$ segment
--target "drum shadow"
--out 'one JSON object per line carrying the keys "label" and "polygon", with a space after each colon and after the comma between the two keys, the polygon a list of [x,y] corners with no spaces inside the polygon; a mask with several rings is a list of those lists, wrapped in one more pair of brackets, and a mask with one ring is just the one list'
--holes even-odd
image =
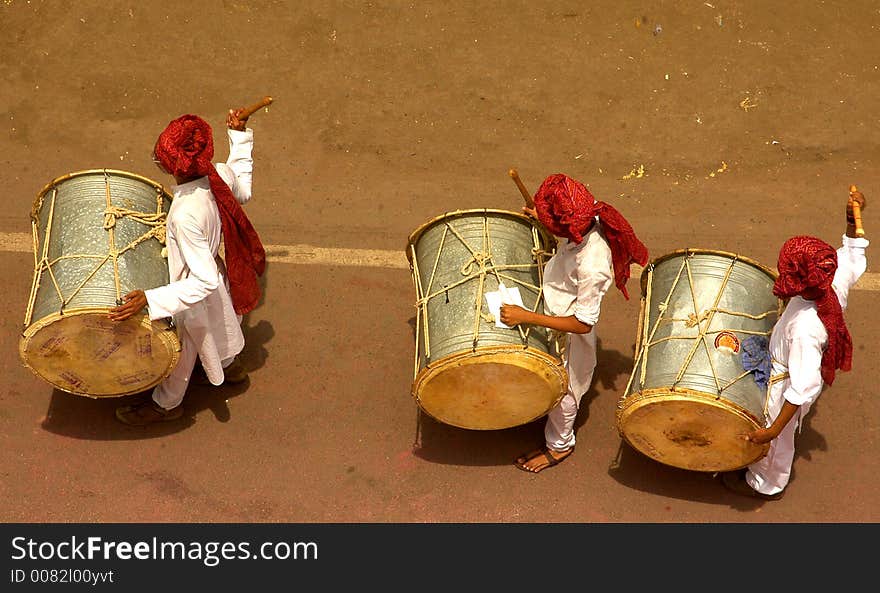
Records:
{"label": "drum shadow", "polygon": [[51,397],[46,415],[41,423],[41,427],[48,432],[67,437],[88,440],[137,440],[163,437],[186,429],[195,424],[199,415],[209,409],[217,422],[229,422],[231,416],[227,401],[247,391],[249,380],[240,383],[215,387],[207,385],[191,385],[183,401],[184,415],[178,420],[158,423],[143,427],[123,425],[115,417],[115,407],[131,403],[142,397],[149,397],[151,390],[127,396],[94,399],[54,389]]}
{"label": "drum shadow", "polygon": [[415,440],[412,453],[423,460],[446,465],[481,466],[496,466],[509,464],[524,451],[522,442],[542,442],[543,436],[544,418],[512,428],[493,430],[474,430],[452,426],[441,422],[418,409],[417,415]]}
{"label": "drum shadow", "polygon": [[730,492],[721,484],[720,477],[710,472],[701,472],[677,468],[660,463],[636,450],[621,439],[617,455],[608,469],[609,476],[619,483],[632,489],[669,498],[713,504],[726,504],[744,510],[751,510],[764,503],[757,499],[752,499]]}

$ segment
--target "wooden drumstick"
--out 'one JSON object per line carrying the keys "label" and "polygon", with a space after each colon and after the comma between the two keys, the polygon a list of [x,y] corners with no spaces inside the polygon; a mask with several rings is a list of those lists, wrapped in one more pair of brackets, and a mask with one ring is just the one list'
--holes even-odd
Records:
{"label": "wooden drumstick", "polygon": [[[525,201],[527,207],[534,210],[535,208],[535,204],[532,197],[521,180],[516,169],[512,167],[509,171],[509,175],[517,185]],[[553,248],[556,246],[556,237],[551,233],[546,228],[538,219],[530,217],[535,225],[546,233]]]}
{"label": "wooden drumstick", "polygon": [[[861,208],[859,202],[853,199],[852,202],[852,210],[855,223],[855,232],[858,237],[863,237],[865,233],[862,226],[861,213]],[[856,185],[850,185],[850,195],[858,191]]]}
{"label": "wooden drumstick", "polygon": [[516,184],[520,191],[526,203],[526,206],[533,209],[535,206],[533,199],[531,195],[525,187],[518,174],[517,170],[512,167],[509,171],[510,176]]}
{"label": "wooden drumstick", "polygon": [[273,98],[270,96],[265,96],[262,100],[250,106],[245,108],[239,116],[238,119],[242,121],[246,121],[251,115],[260,109],[269,105],[273,102]]}

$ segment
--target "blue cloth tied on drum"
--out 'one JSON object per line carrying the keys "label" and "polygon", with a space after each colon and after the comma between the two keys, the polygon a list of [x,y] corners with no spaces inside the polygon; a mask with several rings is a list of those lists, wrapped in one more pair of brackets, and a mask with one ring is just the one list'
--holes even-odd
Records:
{"label": "blue cloth tied on drum", "polygon": [[753,373],[753,377],[756,383],[762,390],[766,390],[768,384],[772,369],[768,338],[764,336],[750,336],[742,341],[741,357],[744,370]]}

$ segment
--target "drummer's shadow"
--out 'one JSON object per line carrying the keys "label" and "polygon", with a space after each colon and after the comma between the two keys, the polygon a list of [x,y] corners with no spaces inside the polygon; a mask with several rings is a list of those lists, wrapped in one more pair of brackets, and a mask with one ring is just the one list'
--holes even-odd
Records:
{"label": "drummer's shadow", "polygon": [[[416,426],[415,455],[428,461],[445,464],[475,466],[507,465],[526,450],[537,448],[544,443],[545,416],[523,425],[501,430],[470,430],[447,425],[430,417],[425,413],[419,410]],[[597,342],[597,365],[591,387],[582,398],[574,427],[576,433],[588,421],[590,403],[598,394],[598,385],[604,390],[620,391],[618,381],[627,376],[633,365],[633,358],[616,351],[602,350],[600,338]]]}
{"label": "drummer's shadow", "polygon": [[231,418],[227,402],[247,391],[249,380],[242,383],[216,387],[209,385],[190,385],[183,402],[184,414],[180,419],[143,426],[127,426],[118,421],[115,416],[115,408],[151,396],[151,390],[127,396],[95,399],[71,394],[57,389],[53,390],[46,415],[41,424],[42,428],[50,432],[72,438],[91,440],[136,440],[162,437],[182,431],[194,425],[198,416],[209,409],[217,421],[226,422]]}

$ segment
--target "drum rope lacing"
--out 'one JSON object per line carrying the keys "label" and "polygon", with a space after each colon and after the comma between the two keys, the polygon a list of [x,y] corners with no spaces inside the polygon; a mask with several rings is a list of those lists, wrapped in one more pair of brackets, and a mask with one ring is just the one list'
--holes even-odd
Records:
{"label": "drum rope lacing", "polygon": [[[495,318],[482,312],[486,276],[492,274],[500,285],[503,279],[538,293],[532,313],[536,311],[543,299],[543,266],[546,256],[552,255],[543,249],[541,238],[536,228],[532,226],[532,235],[533,245],[531,253],[535,263],[496,265],[494,261],[488,224],[488,217],[483,217],[482,249],[474,249],[448,221],[444,223],[443,231],[426,287],[423,286],[414,243],[410,245],[411,256],[410,260],[417,294],[416,304],[417,312],[415,325],[416,329],[416,341],[418,345],[421,333],[424,332],[424,357],[428,363],[431,359],[428,308],[429,301],[439,296],[448,294],[449,290],[475,280],[479,283],[474,306],[475,311],[472,341],[472,352],[476,350],[479,337],[480,322],[495,323]],[[460,267],[459,272],[464,278],[438,289],[434,287],[440,258],[450,232],[468,251],[471,257]],[[514,270],[525,270],[537,268],[539,282],[538,286],[502,272]],[[517,327],[523,346],[527,349],[531,328],[524,330],[518,324]],[[419,347],[415,350],[414,377],[419,373]]]}
{"label": "drum rope lacing", "polygon": [[[639,391],[643,388],[647,374],[648,356],[650,347],[670,340],[693,340],[693,344],[671,385],[673,390],[682,379],[700,345],[704,347],[715,384],[718,397],[727,389],[751,373],[747,371],[742,373],[722,386],[705,338],[710,335],[732,330],[722,329],[709,331],[714,315],[718,313],[757,320],[761,320],[773,314],[779,315],[778,309],[755,315],[739,311],[732,311],[718,307],[720,300],[738,258],[734,257],[729,264],[713,304],[709,309],[698,311],[699,307],[696,301],[696,292],[689,260],[696,254],[689,252],[683,261],[665,299],[658,306],[659,315],[650,331],[647,324],[643,324],[643,335],[637,356],[640,358]],[[672,296],[685,270],[687,277],[694,308],[694,313],[689,314],[687,319],[664,318]],[[662,323],[677,323],[685,323],[688,328],[699,327],[698,335],[694,336],[670,336],[654,340],[654,336]],[[650,264],[647,269],[647,284],[644,302],[646,307],[650,306],[652,295],[652,285],[654,265]],[[735,329],[736,333],[768,336],[773,330],[759,331],[743,329]],[[629,393],[636,375],[635,371],[630,377],[624,393]],[[622,407],[622,399],[618,406]]]}
{"label": "drum rope lacing", "polygon": [[[45,192],[41,193],[34,205],[31,212],[35,267],[30,297],[26,311],[24,325],[30,325],[37,294],[44,272],[48,274],[61,304],[59,311],[62,315],[65,308],[108,261],[112,262],[117,303],[121,303],[122,291],[118,263],[118,257],[145,241],[154,238],[164,245],[166,240],[166,214],[163,207],[165,194],[161,187],[156,187],[156,198],[157,208],[155,214],[118,207],[112,203],[109,172],[104,169],[105,205],[103,228],[107,231],[109,247],[106,255],[79,254],[75,255],[62,255],[50,261],[48,255],[54,217],[55,202],[58,191],[57,184],[53,189],[49,206],[46,229],[40,254],[39,213],[43,206]],[[60,261],[68,259],[97,259],[98,263],[66,298],[62,291],[52,268]],[[127,218],[148,227],[147,231],[121,248],[115,246],[115,228],[119,218]]]}

